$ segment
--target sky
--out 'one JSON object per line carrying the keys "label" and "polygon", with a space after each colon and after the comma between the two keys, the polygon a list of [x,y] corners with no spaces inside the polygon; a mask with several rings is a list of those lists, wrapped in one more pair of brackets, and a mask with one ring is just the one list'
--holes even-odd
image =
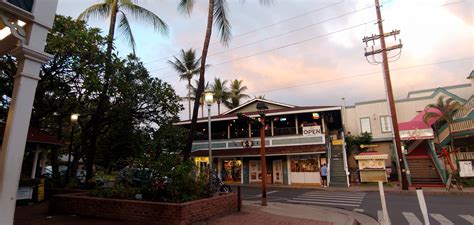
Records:
{"label": "sky", "polygon": [[[341,105],[344,97],[346,106],[357,102],[386,98],[381,64],[373,63],[382,61],[380,56],[365,58],[364,47],[368,50],[380,48],[379,42],[369,42],[367,46],[362,41],[363,37],[378,33],[374,3],[372,0],[275,0],[273,5],[261,5],[255,0],[228,0],[228,8],[233,37],[228,47],[221,45],[215,30],[212,37],[207,64],[211,65],[206,71],[206,81],[211,81],[216,77],[226,80],[240,79],[248,88],[247,93],[252,97],[261,95],[270,100],[296,105]],[[391,77],[395,98],[406,98],[408,91],[468,83],[467,77],[474,68],[474,0],[381,0],[384,31],[400,30],[400,36],[386,38],[387,46],[403,43],[402,49],[389,52]],[[137,45],[136,54],[145,64],[152,76],[157,77],[171,84],[180,96],[186,96],[186,81],[180,81],[177,74],[167,62],[182,49],[194,48],[200,53],[203,42],[207,16],[207,1],[198,0],[190,17],[177,11],[177,0],[138,0],[138,4],[156,14],[169,25],[169,35],[162,35],[154,31],[152,26],[130,16],[130,22]],[[59,0],[57,13],[76,18],[86,7],[102,1],[92,0]],[[132,51],[125,40],[119,36],[115,43],[120,56],[125,56]],[[108,30],[108,19],[91,19],[88,24],[102,29],[105,34]],[[180,115],[183,120],[188,118],[187,108]],[[214,105],[212,114],[217,114]]]}

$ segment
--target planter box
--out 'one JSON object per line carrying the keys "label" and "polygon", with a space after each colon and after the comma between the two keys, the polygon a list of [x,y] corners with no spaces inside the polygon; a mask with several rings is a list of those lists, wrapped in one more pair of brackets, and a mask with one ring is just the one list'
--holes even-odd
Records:
{"label": "planter box", "polygon": [[238,198],[236,193],[223,193],[215,197],[182,203],[170,203],[127,200],[114,199],[90,197],[83,193],[76,193],[74,194],[57,195],[52,197],[49,210],[54,213],[74,214],[87,216],[143,222],[149,224],[164,224],[183,225],[206,219],[216,215],[237,211],[238,203]]}

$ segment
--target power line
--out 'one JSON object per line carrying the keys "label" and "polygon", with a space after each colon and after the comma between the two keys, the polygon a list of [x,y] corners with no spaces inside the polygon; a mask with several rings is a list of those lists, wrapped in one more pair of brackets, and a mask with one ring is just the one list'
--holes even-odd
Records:
{"label": "power line", "polygon": [[[263,94],[288,89],[296,88],[315,85],[325,83],[342,80],[372,75],[380,74],[381,72],[382,71],[377,71],[375,72],[371,72],[352,75],[340,77],[338,78],[309,83],[302,84],[284,87],[272,89],[270,89],[258,92],[251,93],[248,95]],[[472,60],[474,59],[474,57],[469,57],[471,58],[464,58],[451,60],[447,60],[438,62],[409,66],[396,68],[395,69],[391,69],[391,71],[400,71],[418,68],[423,67],[431,66],[435,65],[451,63],[463,61]]]}
{"label": "power line", "polygon": [[[233,36],[233,39],[249,34],[263,30],[276,25],[281,24],[285,22],[311,14],[322,10],[328,8],[332,7],[345,1],[343,0],[338,2],[337,2],[323,7],[312,10],[302,14],[299,14],[295,16],[276,22],[262,27]],[[165,60],[175,56],[176,55],[171,55],[169,56],[160,58],[149,61],[144,63],[145,65],[148,64],[159,61]],[[210,44],[211,46],[220,43],[218,42],[211,42]],[[200,48],[196,48],[196,49],[200,49],[203,47],[198,47]]]}
{"label": "power line", "polygon": [[[268,37],[263,39],[232,48],[228,49],[208,55],[208,57],[218,55],[242,48],[259,43],[272,39],[288,34],[305,29],[318,25],[337,19],[356,13],[370,8],[374,6],[373,5],[371,6],[366,7],[337,16],[321,21],[298,28],[273,36]],[[167,69],[173,67],[171,66],[168,66],[164,67],[152,70],[149,72],[153,72]],[[186,63],[188,62],[184,62],[182,63]]]}

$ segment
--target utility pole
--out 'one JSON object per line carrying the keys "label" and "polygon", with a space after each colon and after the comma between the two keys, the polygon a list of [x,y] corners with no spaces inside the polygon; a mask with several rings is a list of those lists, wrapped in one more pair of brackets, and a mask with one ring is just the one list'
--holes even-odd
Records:
{"label": "utility pole", "polygon": [[385,38],[386,37],[392,36],[396,37],[400,32],[399,30],[395,30],[388,33],[384,33],[383,28],[383,22],[380,10],[379,0],[375,0],[375,4],[377,17],[377,21],[379,33],[378,35],[373,35],[369,37],[364,37],[362,41],[366,43],[371,41],[375,44],[375,40],[380,39],[380,49],[374,50],[374,47],[372,45],[372,50],[368,52],[366,51],[364,55],[367,57],[372,56],[373,61],[367,60],[372,64],[378,64],[381,62],[376,62],[374,56],[376,54],[382,54],[382,58],[383,72],[385,83],[390,112],[392,119],[392,124],[394,135],[395,142],[394,143],[397,152],[398,158],[399,170],[399,174],[401,174],[401,186],[402,190],[408,190],[408,184],[407,179],[406,172],[403,160],[403,155],[401,147],[401,143],[398,125],[398,121],[396,111],[391,81],[390,76],[389,63],[388,59],[387,52],[397,49],[401,49],[402,47],[401,41],[397,45],[386,47]]}

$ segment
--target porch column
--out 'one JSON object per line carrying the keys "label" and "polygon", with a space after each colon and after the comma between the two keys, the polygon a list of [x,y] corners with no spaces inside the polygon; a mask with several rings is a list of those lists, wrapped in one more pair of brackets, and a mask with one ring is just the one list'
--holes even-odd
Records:
{"label": "porch column", "polygon": [[287,155],[287,167],[288,181],[288,185],[291,185],[291,166],[290,157],[291,156]]}
{"label": "porch column", "polygon": [[40,150],[39,148],[39,144],[36,145],[36,150],[34,152],[34,158],[32,166],[31,178],[34,179],[35,179],[36,175],[37,162],[38,162]]}
{"label": "porch column", "polygon": [[252,137],[251,134],[251,125],[249,122],[248,127],[248,137],[251,138]]}
{"label": "porch column", "polygon": [[274,136],[274,122],[272,118],[271,123],[271,136]]}
{"label": "porch column", "polygon": [[45,149],[42,153],[42,160],[41,158],[40,163],[41,169],[42,167],[41,174],[47,173],[46,172],[46,166],[48,158],[48,151],[46,150]]}
{"label": "porch column", "polygon": [[0,211],[0,224],[5,225],[12,225],[13,223],[17,193],[28,130],[32,109],[35,92],[39,78],[39,74],[42,64],[47,62],[52,57],[44,52],[48,30],[53,24],[57,4],[56,0],[35,2],[32,11],[34,15],[35,21],[29,22],[25,25],[25,40],[19,42],[20,44],[10,52],[17,60],[17,70],[14,79],[13,89],[11,102],[5,127],[4,137],[0,154],[0,204],[3,208]]}
{"label": "porch column", "polygon": [[299,134],[298,123],[298,118],[295,114],[295,120],[296,132],[297,136]]}
{"label": "porch column", "polygon": [[227,139],[230,139],[231,137],[230,133],[231,131],[230,127],[230,123],[227,123]]}

